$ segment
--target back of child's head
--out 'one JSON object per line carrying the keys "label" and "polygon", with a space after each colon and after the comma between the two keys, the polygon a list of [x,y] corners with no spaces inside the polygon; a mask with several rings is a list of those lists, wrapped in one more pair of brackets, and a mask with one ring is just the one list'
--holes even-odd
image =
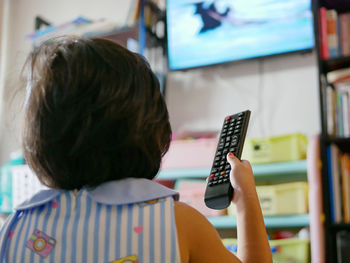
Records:
{"label": "back of child's head", "polygon": [[153,178],[159,169],[162,156],[168,150],[171,132],[167,109],[161,93],[158,80],[146,61],[139,55],[131,52],[114,42],[104,39],[91,39],[72,37],[59,37],[47,41],[35,48],[28,58],[27,63],[29,70],[24,130],[23,131],[23,148],[25,159],[41,181],[50,187],[64,189],[79,189],[85,186],[93,187],[107,181],[131,177]]}

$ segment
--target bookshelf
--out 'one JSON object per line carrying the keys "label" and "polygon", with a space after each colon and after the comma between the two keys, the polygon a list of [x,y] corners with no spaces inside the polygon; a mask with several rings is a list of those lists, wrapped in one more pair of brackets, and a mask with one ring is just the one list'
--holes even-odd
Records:
{"label": "bookshelf", "polygon": [[[315,31],[316,46],[319,76],[320,113],[322,127],[320,143],[321,148],[323,205],[325,238],[325,262],[345,262],[338,258],[337,237],[337,233],[344,230],[350,232],[350,221],[346,219],[344,210],[348,206],[341,192],[340,197],[340,201],[335,201],[334,183],[334,179],[338,178],[339,188],[340,192],[344,191],[344,180],[342,176],[344,170],[340,167],[340,171],[335,172],[334,163],[329,161],[335,153],[329,150],[332,145],[342,152],[339,156],[350,152],[350,136],[344,132],[343,134],[338,132],[340,122],[340,127],[346,127],[350,120],[343,117],[337,118],[336,122],[335,132],[332,132],[333,122],[331,111],[335,111],[338,116],[342,116],[343,112],[339,109],[338,103],[332,104],[330,100],[330,95],[333,91],[337,92],[337,85],[335,81],[331,81],[330,74],[345,68],[350,68],[350,53],[344,55],[343,46],[344,33],[340,32],[341,14],[350,13],[350,2],[345,0],[313,0],[313,7]],[[325,49],[331,50],[333,42],[328,38],[330,33],[325,30],[325,26],[332,27],[326,16],[326,23],[321,23],[325,20],[323,15],[321,9],[327,10],[325,12],[335,12],[337,16],[335,20],[337,28],[336,35],[338,43],[338,55],[328,57],[324,55]],[[338,207],[340,207],[340,218],[334,217]],[[322,37],[323,32],[327,32],[327,38]],[[345,103],[342,98],[340,103]],[[350,85],[348,88],[350,95]]]}
{"label": "bookshelf", "polygon": [[[251,165],[252,166],[256,182],[279,181],[286,181],[307,180],[307,160],[299,160],[299,161],[272,163]],[[265,224],[267,228],[301,228],[309,225],[309,214],[303,214],[301,215],[275,216],[268,216],[264,217]],[[193,179],[203,179],[207,177],[210,171],[210,168],[196,168],[192,169],[183,169],[161,170],[155,179],[162,180],[170,180]],[[236,228],[236,219],[232,216],[219,216],[215,217],[209,217],[208,219],[216,229],[229,229]]]}

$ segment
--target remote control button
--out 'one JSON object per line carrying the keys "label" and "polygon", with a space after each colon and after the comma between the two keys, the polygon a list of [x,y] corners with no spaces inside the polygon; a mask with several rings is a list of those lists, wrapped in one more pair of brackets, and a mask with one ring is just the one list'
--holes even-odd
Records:
{"label": "remote control button", "polygon": [[216,173],[215,174],[216,177],[219,176],[220,173],[218,172]]}
{"label": "remote control button", "polygon": [[[233,133],[233,131],[230,131],[226,134],[229,136],[231,136]],[[227,138],[229,138],[228,136]]]}
{"label": "remote control button", "polygon": [[215,174],[213,172],[210,176],[210,178],[214,178],[215,176]]}
{"label": "remote control button", "polygon": [[225,183],[229,182],[229,179],[225,178],[226,179],[223,179],[224,184]]}
{"label": "remote control button", "polygon": [[225,127],[222,131],[222,134],[227,133],[227,129]]}
{"label": "remote control button", "polygon": [[218,184],[220,184],[224,181],[222,180],[220,180],[219,179]]}
{"label": "remote control button", "polygon": [[224,149],[223,152],[224,156],[225,155],[230,151],[228,149]]}
{"label": "remote control button", "polygon": [[[231,140],[231,138],[230,137],[226,137],[225,141],[227,142]],[[231,132],[229,132],[228,135],[231,135],[229,133]]]}
{"label": "remote control button", "polygon": [[219,141],[219,143],[224,143],[225,142],[225,138],[221,138]]}
{"label": "remote control button", "polygon": [[225,170],[224,169],[224,165],[219,167],[219,171]]}
{"label": "remote control button", "polygon": [[220,162],[220,166],[226,165],[224,164],[227,163],[223,160]]}
{"label": "remote control button", "polygon": [[212,183],[213,186],[217,184],[217,181],[215,181],[213,182]]}
{"label": "remote control button", "polygon": [[224,171],[220,172],[220,175],[225,175],[225,173],[227,172]]}
{"label": "remote control button", "polygon": [[235,134],[239,134],[240,133],[240,129],[235,129],[234,132]]}
{"label": "remote control button", "polygon": [[221,157],[219,156],[215,158],[214,161],[216,162],[221,160]]}
{"label": "remote control button", "polygon": [[227,134],[226,133],[222,133],[221,136],[222,138],[227,136]]}
{"label": "remote control button", "polygon": [[235,153],[236,152],[236,148],[232,147],[229,149],[230,152]]}
{"label": "remote control button", "polygon": [[231,122],[229,126],[230,128],[234,126],[236,124],[233,122],[232,123]]}
{"label": "remote control button", "polygon": [[231,118],[231,116],[226,116],[225,119],[225,121],[229,121]]}
{"label": "remote control button", "polygon": [[218,177],[220,181],[220,179],[224,179],[224,177],[225,176],[221,175]]}
{"label": "remote control button", "polygon": [[227,142],[224,147],[226,148],[230,146],[230,144],[231,143]]}
{"label": "remote control button", "polygon": [[225,170],[227,170],[231,168],[230,164],[229,164],[225,166]]}
{"label": "remote control button", "polygon": [[217,168],[213,168],[211,171],[212,174],[214,174],[219,171],[218,170]]}
{"label": "remote control button", "polygon": [[226,170],[226,174],[225,177],[228,177],[231,170]]}
{"label": "remote control button", "polygon": [[241,125],[242,123],[242,121],[237,121],[236,125]]}
{"label": "remote control button", "polygon": [[219,162],[214,162],[213,167],[217,168],[220,164]]}
{"label": "remote control button", "polygon": [[236,147],[238,143],[237,141],[233,141],[231,144],[232,147]]}
{"label": "remote control button", "polygon": [[228,129],[229,132],[234,130],[234,127],[233,126]]}
{"label": "remote control button", "polygon": [[219,150],[216,154],[216,157],[221,156],[222,152],[220,151]]}
{"label": "remote control button", "polygon": [[208,186],[212,187],[210,186],[213,186],[213,184],[214,183],[210,182],[209,181]]}

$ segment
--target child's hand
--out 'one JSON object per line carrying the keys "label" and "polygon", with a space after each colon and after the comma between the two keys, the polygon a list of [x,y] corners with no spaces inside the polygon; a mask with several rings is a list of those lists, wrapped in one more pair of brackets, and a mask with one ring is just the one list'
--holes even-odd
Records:
{"label": "child's hand", "polygon": [[243,160],[241,161],[231,153],[227,154],[227,159],[231,166],[230,178],[231,184],[234,189],[234,195],[233,202],[237,204],[241,200],[248,198],[253,195],[255,198],[256,194],[256,191],[254,177],[251,165],[250,165],[249,161]]}

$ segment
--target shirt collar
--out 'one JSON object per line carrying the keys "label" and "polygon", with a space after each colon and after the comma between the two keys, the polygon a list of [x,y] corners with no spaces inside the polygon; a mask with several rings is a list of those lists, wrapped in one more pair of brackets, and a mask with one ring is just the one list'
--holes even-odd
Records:
{"label": "shirt collar", "polygon": [[[144,178],[127,178],[122,180],[106,182],[95,188],[83,188],[79,191],[87,191],[87,194],[94,200],[99,203],[110,205],[120,205],[143,202],[171,196],[177,201],[180,195],[176,192],[160,184]],[[65,191],[63,190],[58,190],[51,189],[47,190],[42,190],[14,209],[17,210],[24,210],[43,205],[51,201]]]}

